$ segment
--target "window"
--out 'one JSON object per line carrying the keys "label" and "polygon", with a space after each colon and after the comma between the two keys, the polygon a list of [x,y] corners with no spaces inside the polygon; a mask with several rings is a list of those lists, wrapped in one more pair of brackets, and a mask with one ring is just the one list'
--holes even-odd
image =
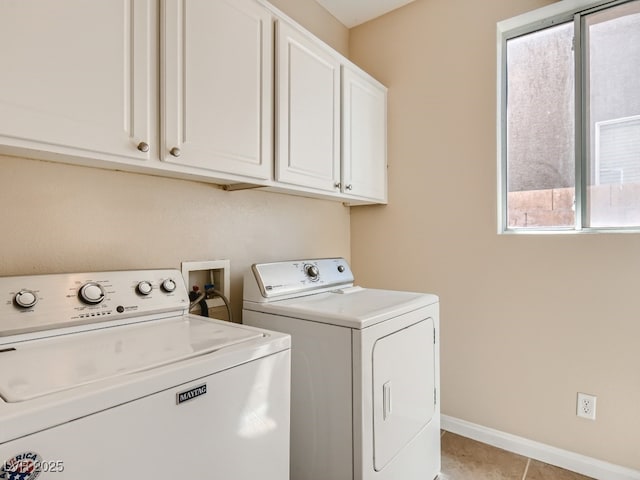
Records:
{"label": "window", "polygon": [[640,230],[640,0],[573,0],[559,2],[539,10],[499,23],[499,118],[498,127],[500,200],[499,231],[553,231]]}

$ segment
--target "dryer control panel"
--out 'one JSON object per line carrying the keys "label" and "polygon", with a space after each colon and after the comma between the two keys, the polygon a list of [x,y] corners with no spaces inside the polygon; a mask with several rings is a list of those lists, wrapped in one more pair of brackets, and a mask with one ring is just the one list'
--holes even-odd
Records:
{"label": "dryer control panel", "polygon": [[270,263],[256,264],[252,266],[252,279],[250,275],[245,282],[245,300],[259,301],[261,300],[247,297],[251,295],[248,285],[252,281],[257,284],[260,294],[264,299],[309,293],[316,293],[323,290],[330,290],[352,285],[354,279],[351,269],[344,258],[327,258],[323,259],[312,259]]}
{"label": "dryer control panel", "polygon": [[6,336],[121,319],[173,311],[184,314],[189,305],[189,298],[180,271],[171,269],[156,270],[120,271],[5,277],[0,277],[0,340]]}

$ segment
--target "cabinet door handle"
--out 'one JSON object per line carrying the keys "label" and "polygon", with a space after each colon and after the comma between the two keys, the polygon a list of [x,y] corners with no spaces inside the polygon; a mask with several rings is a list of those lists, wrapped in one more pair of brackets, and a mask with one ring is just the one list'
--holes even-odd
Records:
{"label": "cabinet door handle", "polygon": [[181,153],[181,152],[180,148],[176,147],[174,147],[170,150],[170,154],[175,157],[180,157]]}
{"label": "cabinet door handle", "polygon": [[137,147],[138,150],[142,152],[148,152],[150,148],[149,144],[145,142],[140,142]]}
{"label": "cabinet door handle", "polygon": [[341,183],[340,182],[336,182],[334,185],[335,188],[339,189],[341,187]]}
{"label": "cabinet door handle", "polygon": [[347,185],[346,185],[345,189],[348,190],[352,190],[352,186],[353,185],[349,184]]}

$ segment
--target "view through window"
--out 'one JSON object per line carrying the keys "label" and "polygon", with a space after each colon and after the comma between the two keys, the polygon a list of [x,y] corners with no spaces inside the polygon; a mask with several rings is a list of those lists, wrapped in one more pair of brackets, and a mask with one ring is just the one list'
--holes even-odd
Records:
{"label": "view through window", "polygon": [[608,7],[577,13],[532,30],[507,37],[502,49],[505,72],[502,114],[502,155],[507,156],[501,164],[503,179],[501,203],[505,208],[504,229],[579,229],[640,227],[640,0],[632,0]]}
{"label": "view through window", "polygon": [[574,28],[571,22],[515,38],[507,43],[507,149],[508,211],[509,227],[572,226],[575,222],[575,210],[573,205],[575,193],[575,128],[574,87],[575,83],[573,45]]}
{"label": "view through window", "polygon": [[587,199],[588,224],[593,227],[640,226],[640,2],[631,2],[585,17],[586,55],[589,74],[587,84],[589,140],[588,156],[589,162]]}

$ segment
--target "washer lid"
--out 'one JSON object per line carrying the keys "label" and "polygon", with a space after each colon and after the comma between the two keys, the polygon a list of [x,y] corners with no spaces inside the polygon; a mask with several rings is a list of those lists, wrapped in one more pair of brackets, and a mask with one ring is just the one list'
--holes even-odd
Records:
{"label": "washer lid", "polygon": [[263,337],[264,333],[233,324],[225,325],[193,316],[181,316],[171,318],[76,333],[6,345],[0,353],[0,397],[8,402],[19,402],[115,376],[151,369],[200,355],[210,353],[228,346]]}
{"label": "washer lid", "polygon": [[386,290],[368,289],[356,286],[323,293],[309,295],[301,297],[265,303],[244,302],[245,309],[353,328],[361,329],[438,302],[438,297],[431,294]]}

